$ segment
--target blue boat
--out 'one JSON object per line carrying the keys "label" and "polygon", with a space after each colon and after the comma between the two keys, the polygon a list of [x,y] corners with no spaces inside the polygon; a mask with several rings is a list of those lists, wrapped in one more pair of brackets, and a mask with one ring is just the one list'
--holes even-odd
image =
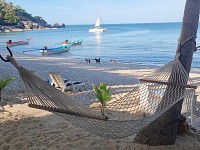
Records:
{"label": "blue boat", "polygon": [[83,41],[84,40],[77,40],[73,42],[72,46],[81,45]]}
{"label": "blue boat", "polygon": [[68,52],[69,51],[71,46],[72,46],[72,43],[58,47],[52,48],[47,48],[47,46],[43,46],[45,47],[42,49],[40,49],[40,52],[43,54],[52,54],[64,52]]}
{"label": "blue boat", "polygon": [[72,42],[69,42],[67,39],[65,42],[61,42],[61,43],[63,46],[67,45],[71,43],[73,45],[71,46],[81,45],[83,41],[84,40],[79,39],[81,40],[76,40]]}

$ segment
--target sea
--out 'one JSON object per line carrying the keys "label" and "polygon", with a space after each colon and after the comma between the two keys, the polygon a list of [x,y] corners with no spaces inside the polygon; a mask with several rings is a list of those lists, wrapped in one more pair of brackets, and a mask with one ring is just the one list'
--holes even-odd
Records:
{"label": "sea", "polygon": [[[100,58],[104,61],[116,60],[118,62],[123,63],[127,63],[147,65],[152,65],[161,66],[167,63],[172,60],[175,56],[179,38],[181,30],[181,23],[144,23],[142,24],[138,23],[136,24],[105,24],[103,27],[107,28],[107,31],[102,33],[92,33],[88,32],[89,28],[93,25],[68,25],[64,28],[47,30],[35,30],[19,32],[0,33],[0,49],[5,51],[5,41],[11,40],[16,41],[22,40],[31,37],[32,39],[28,45],[18,46],[12,47],[12,50],[21,53],[29,54],[38,56],[47,57],[46,55],[42,55],[39,50],[45,46],[49,48],[61,46],[61,42],[66,40],[73,41],[81,39],[83,41],[82,45],[78,45],[72,48],[67,52],[57,54],[49,55],[49,57],[56,57],[77,58],[82,59],[89,58],[91,59],[96,58]],[[196,68],[200,68],[200,51],[194,52],[192,67]],[[197,39],[197,45],[200,44],[200,39]],[[197,38],[200,34],[200,31],[198,31]]]}

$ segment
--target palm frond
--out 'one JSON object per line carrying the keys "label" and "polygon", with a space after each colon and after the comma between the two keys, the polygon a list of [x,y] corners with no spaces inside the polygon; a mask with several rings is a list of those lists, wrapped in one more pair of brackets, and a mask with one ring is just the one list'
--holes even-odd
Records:
{"label": "palm frond", "polygon": [[107,88],[105,83],[100,83],[98,89],[96,85],[93,85],[93,90],[95,93],[97,99],[101,104],[102,110],[102,114],[104,114],[104,108],[110,99],[111,98],[110,89],[111,88]]}
{"label": "palm frond", "polygon": [[4,87],[10,83],[10,82],[14,80],[15,79],[10,77],[5,79],[0,78],[0,90],[2,90],[4,88],[6,88]]}

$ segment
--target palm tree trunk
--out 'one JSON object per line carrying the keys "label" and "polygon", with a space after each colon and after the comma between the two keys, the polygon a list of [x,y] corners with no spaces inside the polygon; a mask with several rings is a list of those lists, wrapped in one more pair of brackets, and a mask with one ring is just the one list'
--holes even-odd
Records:
{"label": "palm tree trunk", "polygon": [[191,66],[193,55],[193,53],[196,49],[196,42],[193,42],[196,40],[191,40],[187,42],[180,48],[180,43],[181,43],[192,37],[196,37],[197,33],[198,25],[199,21],[200,5],[200,0],[187,0],[185,7],[184,18],[183,16],[182,27],[181,32],[179,40],[179,44],[177,48],[177,53],[181,52],[180,53],[180,55],[179,59],[187,72],[189,75],[190,69],[191,71]]}
{"label": "palm tree trunk", "polygon": [[1,89],[0,91],[0,103],[1,101]]}
{"label": "palm tree trunk", "polygon": [[[147,126],[140,131],[139,132],[136,136],[134,140],[134,142],[143,144],[152,145],[167,145],[174,144],[176,137],[178,122],[179,116],[180,118],[182,105],[183,100],[178,102],[165,113],[163,115],[152,122]],[[200,0],[187,0],[185,6],[184,17],[183,17],[181,33],[180,35],[179,42],[177,49],[177,53],[181,53],[179,59],[187,72],[189,74],[191,67],[193,53],[196,49],[196,44],[195,39],[197,32],[199,19],[200,5]],[[184,42],[184,45],[180,45],[183,44]]]}

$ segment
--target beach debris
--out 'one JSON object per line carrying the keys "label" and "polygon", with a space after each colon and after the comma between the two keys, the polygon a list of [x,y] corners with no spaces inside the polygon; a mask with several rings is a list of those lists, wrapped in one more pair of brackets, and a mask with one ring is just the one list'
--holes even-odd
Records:
{"label": "beach debris", "polygon": [[101,106],[100,102],[95,102],[91,104],[89,108],[99,108]]}
{"label": "beach debris", "polygon": [[183,134],[187,133],[188,129],[189,131],[189,126],[186,120],[186,117],[183,115],[181,115],[179,119],[179,124],[177,128],[177,133],[179,134]]}
{"label": "beach debris", "polygon": [[4,106],[1,106],[0,104],[0,112],[4,112],[5,110]]}

